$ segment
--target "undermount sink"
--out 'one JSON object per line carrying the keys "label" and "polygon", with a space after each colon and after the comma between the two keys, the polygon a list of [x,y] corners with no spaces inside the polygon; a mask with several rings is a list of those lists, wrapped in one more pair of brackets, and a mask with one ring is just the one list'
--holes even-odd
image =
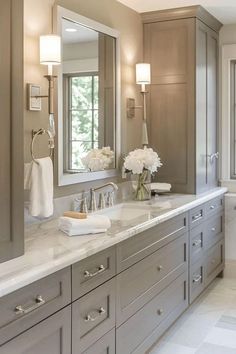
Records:
{"label": "undermount sink", "polygon": [[[121,203],[109,208],[104,209],[96,212],[96,214],[98,214],[107,215],[111,220],[115,220],[128,221],[139,218],[145,216],[150,216],[153,211],[148,205],[143,205],[132,203]],[[157,209],[160,211],[164,209],[160,208],[155,208],[155,210]]]}

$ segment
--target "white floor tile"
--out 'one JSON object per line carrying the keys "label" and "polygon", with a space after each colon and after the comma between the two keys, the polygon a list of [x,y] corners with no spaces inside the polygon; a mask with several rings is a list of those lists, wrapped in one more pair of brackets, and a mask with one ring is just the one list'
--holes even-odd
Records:
{"label": "white floor tile", "polygon": [[151,354],[195,354],[195,349],[184,346],[178,345],[178,344],[163,342],[161,342],[153,350],[148,353]]}
{"label": "white floor tile", "polygon": [[203,343],[203,345],[194,353],[199,354],[236,354],[236,350],[232,348],[229,348],[212,344],[207,343]]}
{"label": "white floor tile", "polygon": [[204,342],[213,344],[218,345],[224,346],[230,348],[234,348],[236,353],[236,331],[214,327],[206,337],[204,341]]}

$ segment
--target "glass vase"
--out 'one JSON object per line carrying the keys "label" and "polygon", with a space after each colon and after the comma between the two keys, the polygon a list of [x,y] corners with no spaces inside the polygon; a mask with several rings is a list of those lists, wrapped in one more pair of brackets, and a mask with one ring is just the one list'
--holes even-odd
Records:
{"label": "glass vase", "polygon": [[150,171],[146,170],[144,170],[141,174],[133,175],[132,179],[132,183],[134,191],[134,199],[138,201],[150,200],[151,198],[151,175]]}

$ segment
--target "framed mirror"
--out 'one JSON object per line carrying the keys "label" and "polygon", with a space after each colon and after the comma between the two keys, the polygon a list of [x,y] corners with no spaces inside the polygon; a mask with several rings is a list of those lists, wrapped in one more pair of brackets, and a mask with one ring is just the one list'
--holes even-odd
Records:
{"label": "framed mirror", "polygon": [[67,185],[111,177],[118,175],[118,161],[120,153],[120,63],[119,32],[111,28],[56,5],[54,9],[54,32],[62,37],[62,62],[58,72],[58,185]]}

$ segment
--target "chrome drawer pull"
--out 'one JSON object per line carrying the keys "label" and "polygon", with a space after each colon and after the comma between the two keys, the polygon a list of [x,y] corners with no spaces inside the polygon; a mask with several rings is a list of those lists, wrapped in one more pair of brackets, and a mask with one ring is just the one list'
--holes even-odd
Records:
{"label": "chrome drawer pull", "polygon": [[107,269],[103,266],[105,265],[101,265],[97,268],[98,270],[96,272],[92,273],[90,271],[86,270],[84,272],[84,277],[87,278],[91,278],[105,271]]}
{"label": "chrome drawer pull", "polygon": [[192,220],[196,220],[202,217],[202,213],[201,213],[194,215],[192,218]]}
{"label": "chrome drawer pull", "polygon": [[216,206],[212,205],[210,207],[211,210],[215,209],[215,207]]}
{"label": "chrome drawer pull", "polygon": [[216,230],[215,226],[214,228],[213,226],[211,229],[212,232],[215,232]]}
{"label": "chrome drawer pull", "polygon": [[194,247],[198,246],[202,244],[202,240],[200,239],[195,241],[194,241],[192,245]]}
{"label": "chrome drawer pull", "polygon": [[158,309],[157,312],[158,315],[162,315],[164,312],[164,310],[162,309]]}
{"label": "chrome drawer pull", "polygon": [[158,271],[161,271],[163,268],[162,264],[161,266],[160,264],[157,268]]}
{"label": "chrome drawer pull", "polygon": [[23,306],[19,305],[15,307],[15,311],[14,309],[16,315],[25,314],[29,313],[34,310],[38,308],[44,304],[45,304],[45,300],[41,297],[43,296],[37,296],[35,300],[35,304],[27,308],[23,308]]}
{"label": "chrome drawer pull", "polygon": [[202,276],[200,275],[197,276],[193,278],[193,283],[195,283],[199,282],[202,278]]}
{"label": "chrome drawer pull", "polygon": [[91,314],[86,315],[84,319],[85,322],[93,322],[99,319],[100,317],[101,316],[105,314],[106,312],[106,311],[102,306],[98,311],[97,309],[98,315],[93,317],[93,315]]}

